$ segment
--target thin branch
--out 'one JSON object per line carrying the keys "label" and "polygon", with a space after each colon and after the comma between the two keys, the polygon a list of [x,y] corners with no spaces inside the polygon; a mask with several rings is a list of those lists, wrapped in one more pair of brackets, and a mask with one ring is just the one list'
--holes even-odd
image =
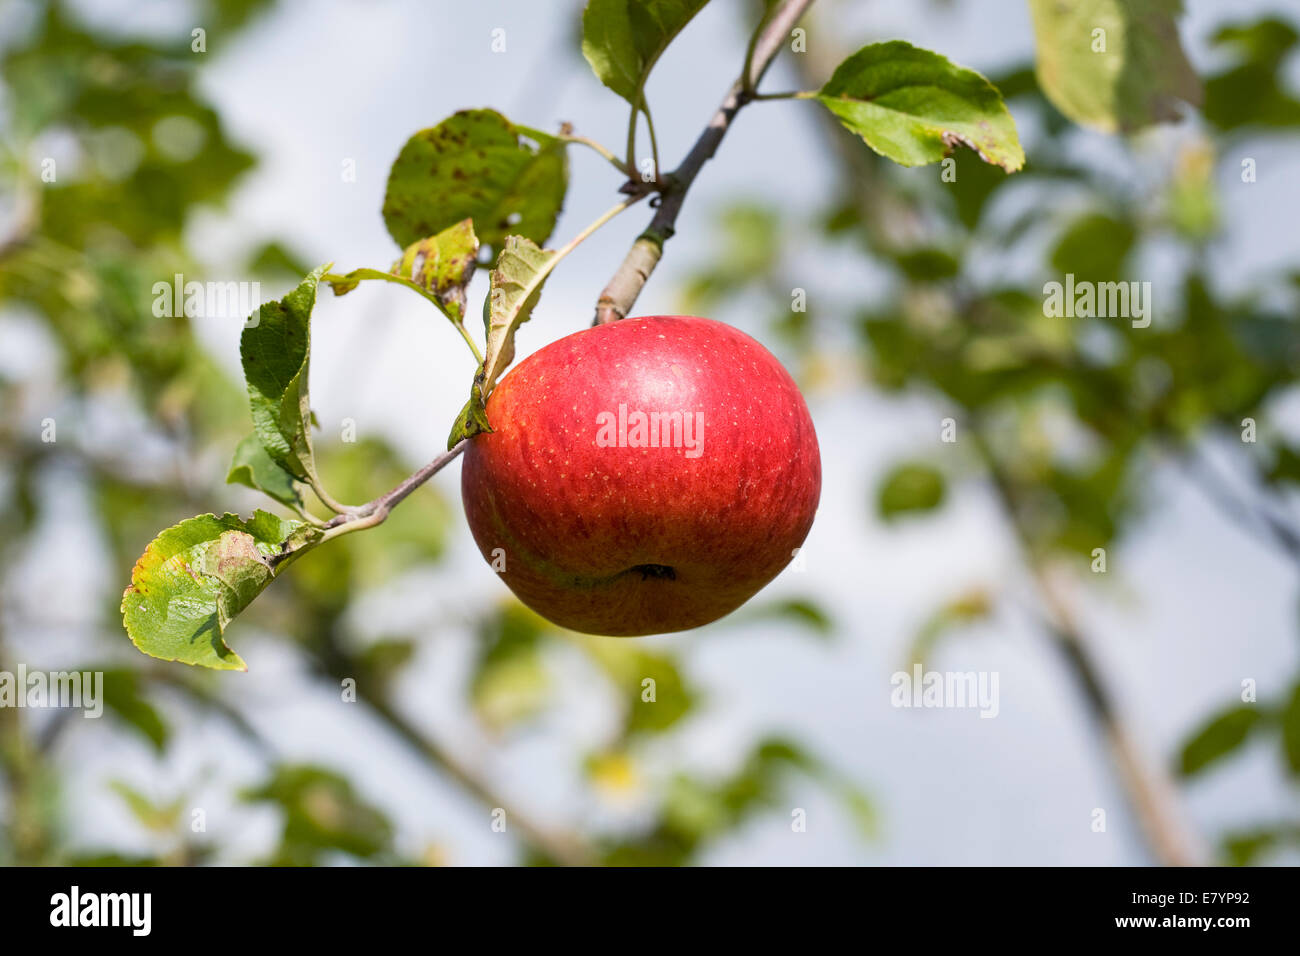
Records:
{"label": "thin branch", "polygon": [[638,192],[610,208],[576,235],[564,246],[557,250],[557,254],[550,267],[552,269],[563,259],[600,228],[620,213],[634,205],[646,196],[648,192]]}
{"label": "thin branch", "polygon": [[768,10],[764,15],[751,33],[741,67],[741,75],[743,92],[752,95],[755,91],[755,82],[751,80],[751,74],[749,66],[754,60],[755,51],[760,38],[769,21],[768,16],[772,11]]}
{"label": "thin branch", "polygon": [[767,101],[797,99],[811,99],[818,95],[817,91],[790,91],[778,93],[769,93],[765,94],[757,93],[752,94],[751,97],[754,101]]}
{"label": "thin branch", "polygon": [[1186,827],[1173,783],[1159,765],[1146,758],[1119,710],[1088,647],[1087,641],[1055,579],[1041,566],[1019,506],[1019,491],[1013,478],[1006,473],[978,426],[972,428],[977,449],[989,472],[995,492],[1022,551],[1022,560],[1035,584],[1046,613],[1045,626],[1077,680],[1090,712],[1110,746],[1113,762],[1151,853],[1164,866],[1193,866],[1202,863],[1203,851],[1195,834]]}
{"label": "thin branch", "polygon": [[584,842],[578,836],[565,832],[553,832],[531,820],[528,816],[512,808],[508,800],[498,793],[471,768],[427,736],[400,714],[381,696],[367,693],[358,683],[358,694],[394,733],[431,765],[453,779],[465,790],[491,808],[506,810],[505,821],[507,828],[513,827],[518,830],[524,843],[564,866],[590,866],[595,862]]}
{"label": "thin branch", "polygon": [[1231,489],[1210,464],[1190,450],[1182,452],[1175,450],[1176,459],[1187,476],[1225,516],[1236,522],[1245,530],[1253,534],[1263,530],[1276,546],[1294,561],[1300,562],[1300,532],[1265,504],[1237,494]]}
{"label": "thin branch", "polygon": [[760,34],[750,54],[743,84],[751,91],[756,90],[759,83],[798,22],[812,5],[813,0],[788,0],[772,16]]}
{"label": "thin branch", "polygon": [[660,170],[660,161],[657,143],[657,136],[651,113],[647,103],[643,107],[643,113],[645,117],[651,146],[652,156],[652,168],[655,182],[659,182]]}
{"label": "thin branch", "polygon": [[603,324],[626,317],[661,257],[664,242],[671,237],[686,194],[705,163],[713,156],[739,110],[753,99],[752,91],[773,61],[794,26],[812,4],[813,0],[786,0],[760,31],[741,76],[732,86],[723,101],[682,162],[673,172],[660,177],[661,202],[649,226],[635,242],[620,266],[598,298],[594,324]]}
{"label": "thin branch", "polygon": [[1050,631],[1080,685],[1091,712],[1102,729],[1111,749],[1114,762],[1152,854],[1164,866],[1195,866],[1204,864],[1204,851],[1196,834],[1187,827],[1174,784],[1158,763],[1145,754],[1107,689],[1078,624],[1052,579],[1037,566],[1031,566],[1031,571],[1051,616]]}
{"label": "thin branch", "polygon": [[326,532],[322,542],[355,531],[376,526],[386,520],[391,511],[417,488],[426,482],[465,450],[469,439],[463,439],[448,451],[441,454],[398,484],[395,488],[365,504],[338,515],[325,524]]}
{"label": "thin branch", "polygon": [[383,723],[388,731],[401,740],[434,771],[447,775],[471,795],[491,808],[505,809],[507,830],[512,827],[519,832],[522,842],[559,864],[569,866],[593,865],[595,861],[585,842],[575,834],[551,831],[517,810],[481,776],[478,770],[466,764],[401,714],[371,682],[363,677],[364,669],[354,655],[342,647],[331,629],[326,628],[316,645],[319,667],[334,679],[354,678],[357,696]]}

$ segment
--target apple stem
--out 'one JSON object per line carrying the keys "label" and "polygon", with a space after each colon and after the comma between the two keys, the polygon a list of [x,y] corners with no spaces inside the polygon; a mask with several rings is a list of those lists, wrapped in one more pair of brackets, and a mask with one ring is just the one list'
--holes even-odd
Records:
{"label": "apple stem", "polygon": [[646,192],[640,192],[633,195],[610,208],[576,235],[564,246],[557,250],[557,256],[550,266],[551,269],[586,239],[613,218],[645,197]]}
{"label": "apple stem", "polygon": [[788,91],[786,92],[761,94],[757,93],[752,94],[751,98],[755,101],[766,101],[796,99],[811,99],[818,95],[817,91]]}
{"label": "apple stem", "polygon": [[326,491],[318,478],[313,475],[308,477],[307,483],[320,502],[327,508],[339,515],[345,515],[356,510],[350,506],[340,503]]}
{"label": "apple stem", "polygon": [[561,132],[558,138],[565,142],[586,146],[600,155],[616,169],[625,176],[631,176],[632,172],[623,161],[617,158],[608,148],[591,138],[571,133]]}
{"label": "apple stem", "polygon": [[417,488],[426,482],[465,450],[469,439],[463,439],[449,450],[441,454],[386,493],[325,523],[325,534],[321,542],[352,532],[376,526],[386,520],[391,511]]}
{"label": "apple stem", "polygon": [[651,148],[653,173],[655,182],[659,182],[660,170],[660,165],[656,132],[651,113],[649,109],[648,103],[643,100],[642,107],[642,111],[645,117]]}
{"label": "apple stem", "polygon": [[594,325],[604,324],[626,317],[661,257],[663,243],[674,234],[676,221],[687,191],[703,166],[715,153],[738,111],[755,97],[753,90],[781,49],[794,26],[812,4],[813,0],[787,0],[757,32],[741,76],[733,84],[722,103],[677,169],[661,179],[661,201],[649,226],[637,240],[597,300]]}

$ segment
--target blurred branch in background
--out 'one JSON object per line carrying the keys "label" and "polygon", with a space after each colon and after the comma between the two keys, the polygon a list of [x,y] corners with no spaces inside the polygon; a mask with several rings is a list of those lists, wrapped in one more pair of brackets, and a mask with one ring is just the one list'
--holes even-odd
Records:
{"label": "blurred branch in background", "polygon": [[1163,764],[1145,754],[1113,696],[1065,594],[1070,582],[1068,567],[1053,573],[1050,556],[1041,552],[1031,527],[1026,525],[1027,510],[1019,487],[1002,466],[976,423],[972,425],[973,436],[1007,520],[1021,548],[1021,558],[1035,585],[1046,614],[1041,625],[1056,644],[1074,676],[1092,717],[1105,737],[1117,773],[1125,789],[1153,857],[1163,865],[1178,866],[1203,865],[1206,861],[1199,837],[1189,828],[1176,790]]}

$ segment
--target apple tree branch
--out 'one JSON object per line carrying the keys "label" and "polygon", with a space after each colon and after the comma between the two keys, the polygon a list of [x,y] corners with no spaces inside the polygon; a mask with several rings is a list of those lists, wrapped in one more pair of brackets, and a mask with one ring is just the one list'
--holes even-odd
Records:
{"label": "apple tree branch", "polygon": [[[686,156],[675,170],[665,175],[658,187],[660,203],[648,227],[637,239],[614,275],[602,291],[597,301],[594,325],[604,324],[626,317],[662,256],[664,242],[671,238],[687,192],[704,165],[714,155],[740,109],[755,98],[754,89],[773,61],[795,25],[812,4],[813,0],[786,0],[757,30],[741,73]],[[635,189],[639,184],[630,182],[624,189]]]}

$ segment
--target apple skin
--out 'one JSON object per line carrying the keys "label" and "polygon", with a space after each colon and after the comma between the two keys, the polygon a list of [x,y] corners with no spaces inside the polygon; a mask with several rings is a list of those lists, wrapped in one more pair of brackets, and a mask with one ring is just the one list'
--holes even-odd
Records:
{"label": "apple skin", "polygon": [[[797,386],[775,357],[754,339],[723,323],[691,316],[647,316],[601,325],[567,336],[532,354],[506,375],[491,394],[485,410],[494,432],[474,436],[465,452],[461,491],[468,522],[478,547],[490,564],[504,553],[503,580],[524,604],[557,625],[580,632],[610,636],[635,636],[685,630],[714,621],[741,606],[789,563],[812,526],[822,484],[819,450],[810,415]],[[630,426],[623,444],[611,422],[623,404],[629,411],[703,413],[701,437],[668,431],[668,443],[683,447],[627,447],[642,438]]]}

